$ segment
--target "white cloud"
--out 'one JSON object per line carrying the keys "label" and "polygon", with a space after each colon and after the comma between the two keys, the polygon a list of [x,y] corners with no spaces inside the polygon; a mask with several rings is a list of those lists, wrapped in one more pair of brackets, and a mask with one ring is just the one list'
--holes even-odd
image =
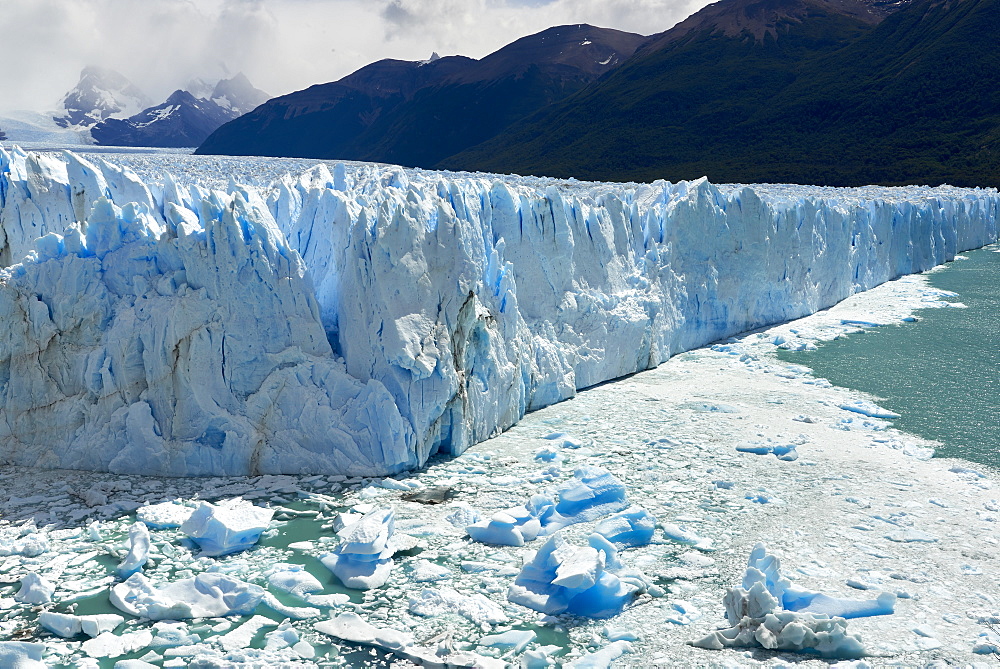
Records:
{"label": "white cloud", "polygon": [[194,77],[212,78],[242,70],[257,86],[273,94],[282,94],[316,83],[334,80],[379,58],[421,59],[433,52],[481,57],[520,37],[560,24],[586,23],[647,34],[665,30],[705,4],[708,0],[0,0],[4,31],[4,45],[10,65],[0,69],[0,108],[46,109],[75,83],[83,66],[94,63],[119,70],[158,101]]}

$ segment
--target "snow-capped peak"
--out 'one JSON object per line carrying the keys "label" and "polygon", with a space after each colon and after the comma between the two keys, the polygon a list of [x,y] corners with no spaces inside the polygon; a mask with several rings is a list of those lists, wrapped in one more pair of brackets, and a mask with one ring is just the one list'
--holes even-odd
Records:
{"label": "snow-capped peak", "polygon": [[150,99],[124,76],[116,71],[96,66],[88,66],[83,69],[78,84],[61,99],[53,118],[58,125],[65,128],[73,126],[82,127],[90,127],[107,118],[126,118],[152,105]]}

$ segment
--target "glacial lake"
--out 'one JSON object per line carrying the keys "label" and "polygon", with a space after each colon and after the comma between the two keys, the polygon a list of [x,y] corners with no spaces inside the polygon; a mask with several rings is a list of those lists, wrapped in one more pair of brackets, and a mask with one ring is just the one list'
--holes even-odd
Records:
{"label": "glacial lake", "polygon": [[964,303],[968,308],[930,308],[917,311],[917,322],[874,328],[819,345],[816,351],[778,353],[781,359],[811,367],[817,377],[823,377],[840,386],[866,391],[882,399],[880,405],[902,415],[892,422],[898,429],[939,441],[938,456],[960,458],[1000,468],[1000,308],[1000,249],[996,245],[962,254],[967,259],[958,259],[928,276],[932,286],[959,294],[948,301]]}

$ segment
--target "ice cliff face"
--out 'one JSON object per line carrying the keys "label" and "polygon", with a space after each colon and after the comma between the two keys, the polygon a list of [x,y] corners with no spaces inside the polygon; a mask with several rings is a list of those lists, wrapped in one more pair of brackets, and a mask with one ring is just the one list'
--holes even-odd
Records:
{"label": "ice cliff face", "polygon": [[527,411],[570,397],[580,388],[656,365],[673,354],[767,323],[803,316],[899,275],[931,268],[963,250],[994,242],[1000,198],[995,191],[920,188],[841,190],[786,187],[720,189],[706,182],[603,185],[407,172],[395,167],[318,168],[265,189],[231,185],[227,194],[178,185],[167,176],[161,184],[146,184],[128,170],[75,158],[0,152],[0,431],[0,460],[25,464],[164,474],[332,472],[375,475],[416,467],[437,451],[455,453],[512,425]]}

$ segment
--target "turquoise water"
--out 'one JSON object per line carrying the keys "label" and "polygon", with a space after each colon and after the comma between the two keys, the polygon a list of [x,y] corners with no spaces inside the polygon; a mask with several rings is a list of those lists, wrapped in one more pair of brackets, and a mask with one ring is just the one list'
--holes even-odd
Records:
{"label": "turquoise water", "polygon": [[942,442],[936,453],[942,457],[956,457],[1000,468],[1000,254],[996,246],[965,253],[967,260],[957,260],[929,276],[932,286],[960,294],[950,300],[963,302],[968,309],[948,308],[918,310],[918,322],[876,328],[829,342],[810,352],[781,352],[779,358],[811,367],[817,376],[826,378],[836,385],[865,391],[884,399],[879,404],[902,415],[892,423],[899,429]]}

